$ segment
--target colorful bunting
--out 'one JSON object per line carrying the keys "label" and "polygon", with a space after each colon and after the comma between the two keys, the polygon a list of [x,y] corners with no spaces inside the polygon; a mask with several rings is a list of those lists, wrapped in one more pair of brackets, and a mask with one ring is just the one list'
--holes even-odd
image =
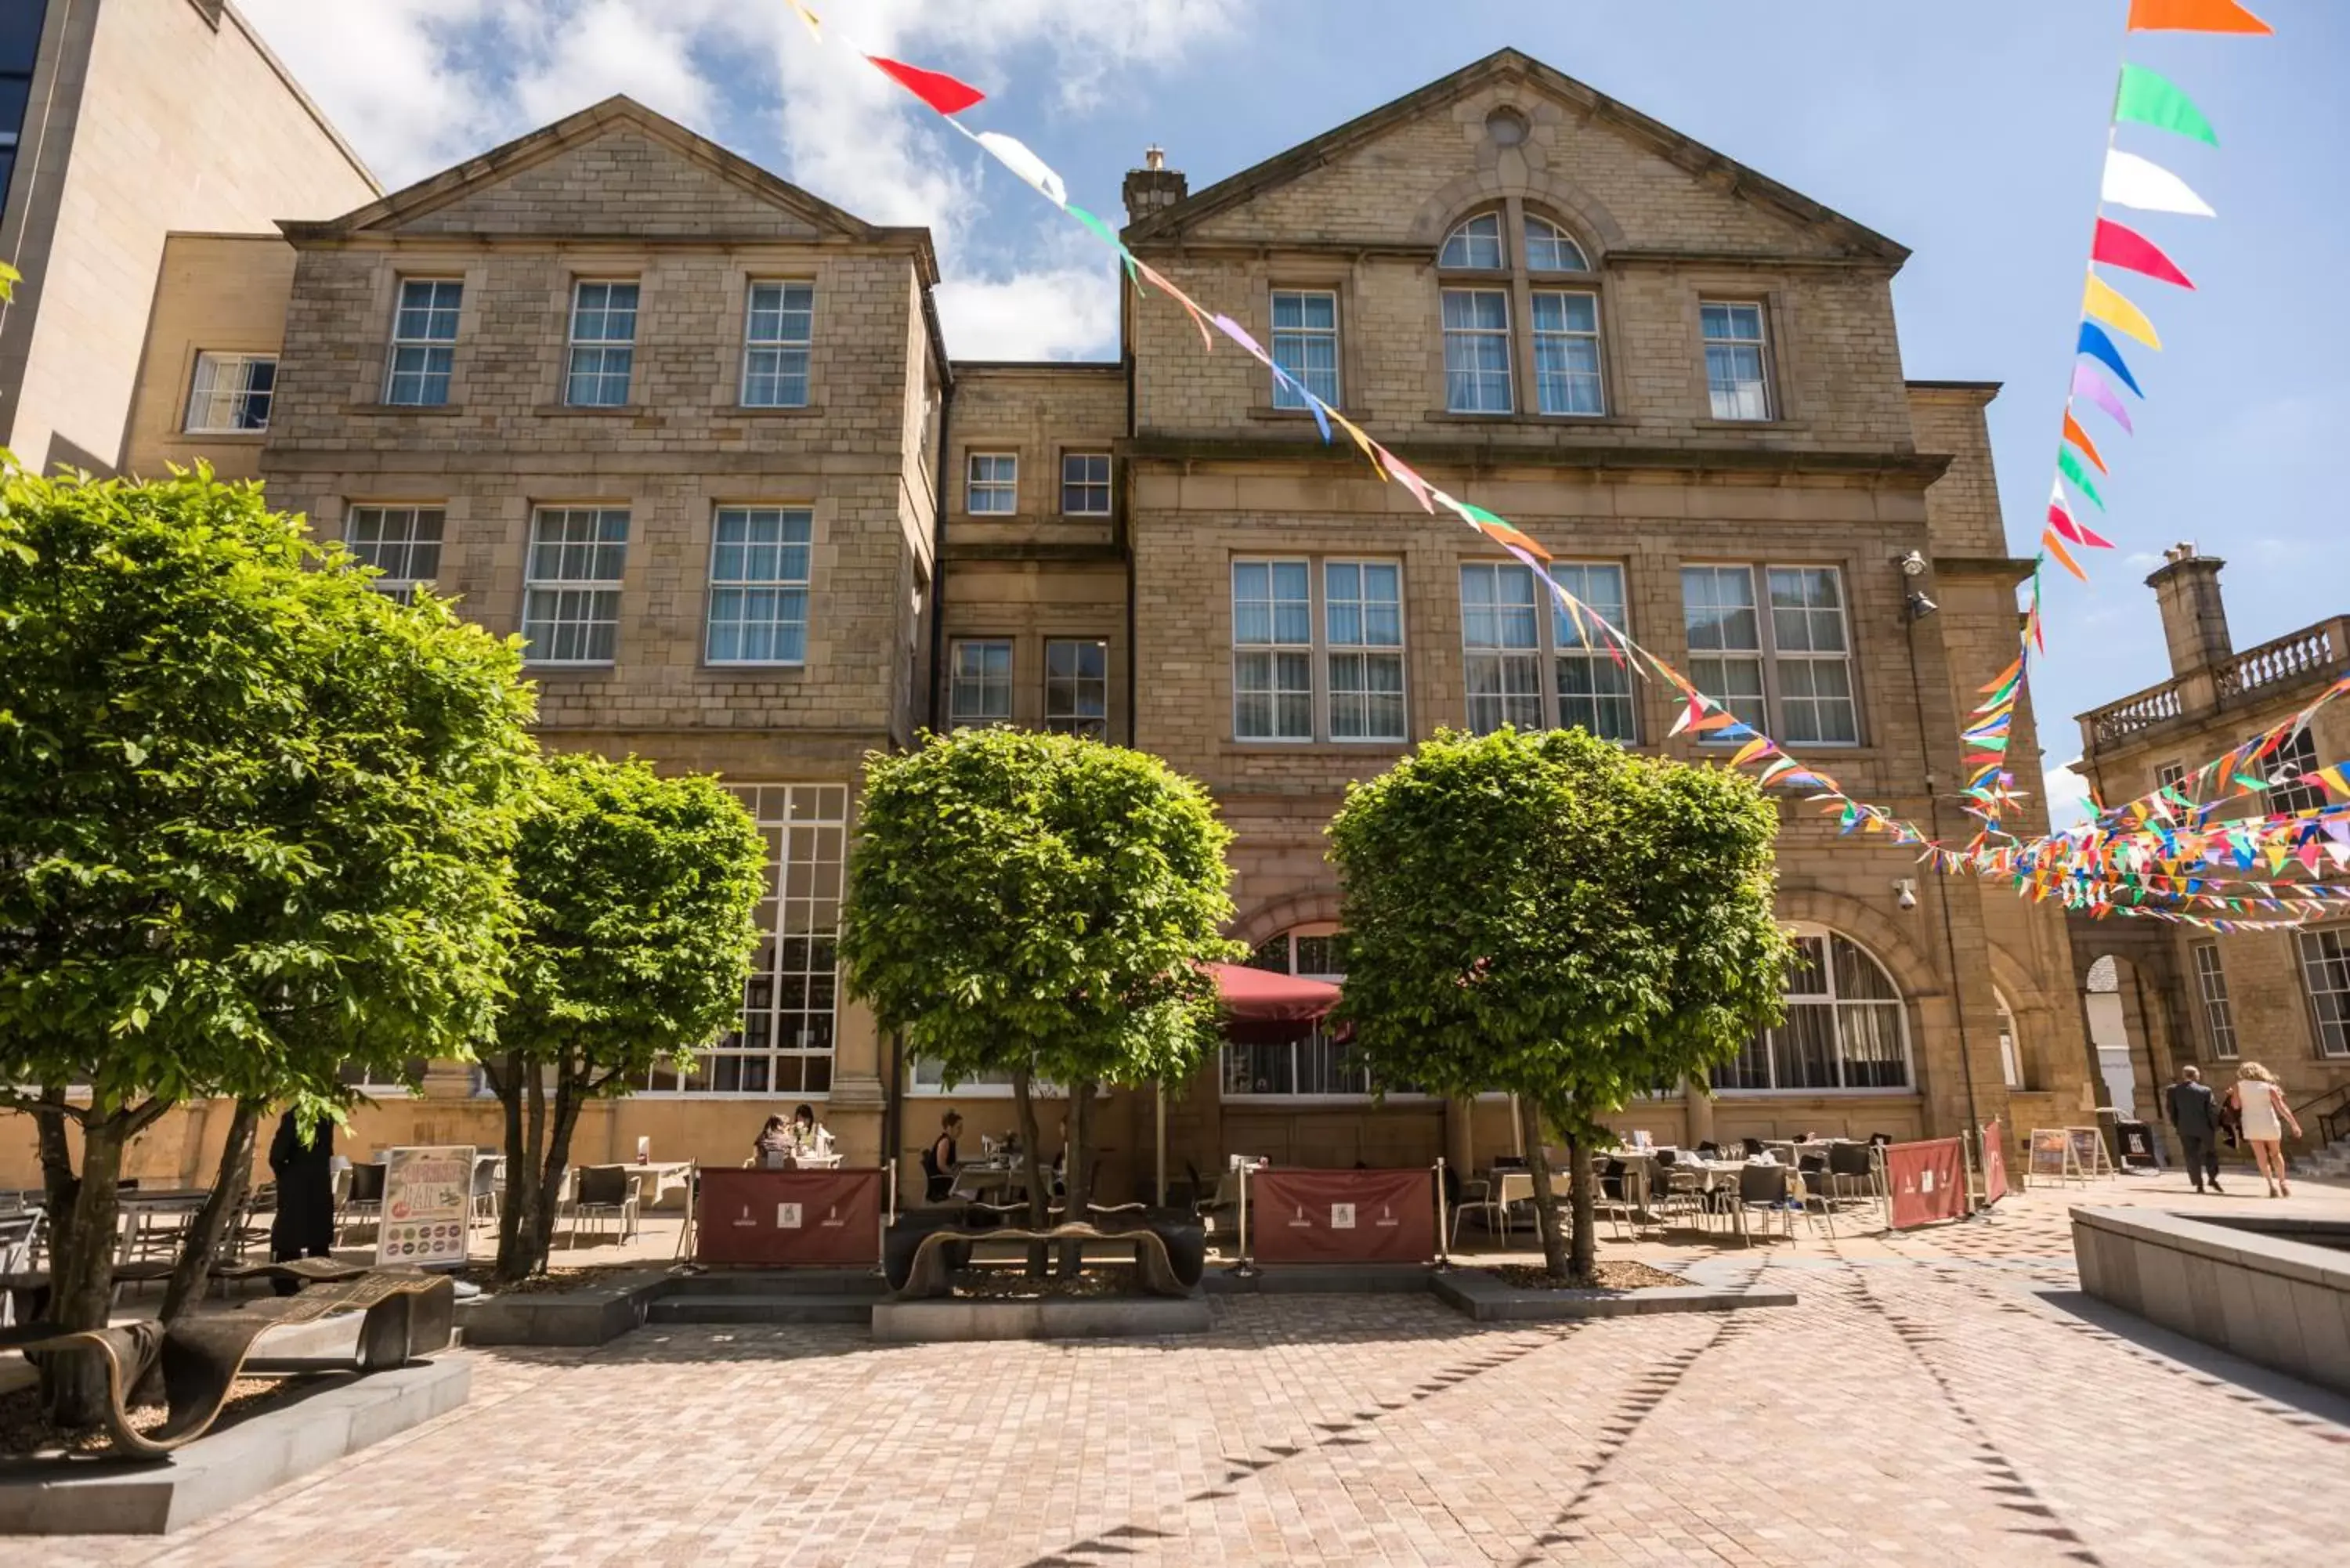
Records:
{"label": "colorful bunting", "polygon": [[2078,447],[2087,461],[2102,473],[2109,472],[2097,449],[2068,408],[2063,417],[2064,438]]}
{"label": "colorful bunting", "polygon": [[2085,313],[2158,350],[2162,347],[2153,324],[2135,305],[2092,271],[2086,276],[2083,304]]}
{"label": "colorful bunting", "polygon": [[2209,217],[2216,214],[2181,179],[2147,159],[2116,149],[2108,152],[2100,197],[2106,203],[2140,210]]}
{"label": "colorful bunting", "polygon": [[984,94],[951,76],[868,54],[864,57],[942,116],[951,117],[984,100]]}
{"label": "colorful bunting", "polygon": [[2225,34],[2270,35],[2274,29],[2233,0],[2132,0],[2126,31],[2176,30]]}
{"label": "colorful bunting", "polygon": [[2131,417],[2116,393],[2094,367],[2085,364],[2075,365],[2071,389],[2074,397],[2085,397],[2127,431],[2134,432]]}
{"label": "colorful bunting", "polygon": [[2105,503],[2074,453],[2068,448],[2060,448],[2057,463],[2060,473],[2101,511],[2106,509]]}
{"label": "colorful bunting", "polygon": [[2093,358],[2114,371],[2133,394],[2142,398],[2145,394],[2111,337],[2095,321],[2085,320],[2081,324],[2075,352]]}
{"label": "colorful bunting", "polygon": [[1067,208],[1066,186],[1061,176],[1016,139],[996,131],[971,132],[965,131],[972,140],[1055,206]]}
{"label": "colorful bunting", "polygon": [[2097,220],[2092,251],[2093,261],[2133,271],[2192,290],[2195,286],[2158,247],[2127,226],[2102,217]]}
{"label": "colorful bunting", "polygon": [[2122,67],[2113,118],[2116,123],[2139,123],[2167,130],[2217,147],[2218,140],[2215,130],[2190,99],[2167,78],[2146,67],[2126,63]]}

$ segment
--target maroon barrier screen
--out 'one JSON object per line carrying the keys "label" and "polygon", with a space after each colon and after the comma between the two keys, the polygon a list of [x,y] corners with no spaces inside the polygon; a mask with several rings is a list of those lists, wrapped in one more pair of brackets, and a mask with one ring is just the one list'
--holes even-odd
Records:
{"label": "maroon barrier screen", "polygon": [[1250,1178],[1249,1197],[1255,1260],[1263,1263],[1428,1262],[1436,1256],[1433,1175],[1428,1168],[1354,1170],[1266,1170]]}
{"label": "maroon barrier screen", "polygon": [[1891,1189],[1891,1226],[1898,1230],[1965,1216],[1967,1200],[1961,1141],[1958,1137],[1893,1145],[1885,1149],[1888,1182]]}
{"label": "maroon barrier screen", "polygon": [[817,1170],[771,1170],[750,1168],[703,1168],[699,1174],[694,1257],[701,1263],[778,1266],[808,1265],[879,1265],[879,1234],[885,1173],[877,1168]]}
{"label": "maroon barrier screen", "polygon": [[1994,1204],[2006,1195],[2009,1190],[2004,1162],[2003,1134],[1997,1120],[1982,1127],[1985,1206]]}

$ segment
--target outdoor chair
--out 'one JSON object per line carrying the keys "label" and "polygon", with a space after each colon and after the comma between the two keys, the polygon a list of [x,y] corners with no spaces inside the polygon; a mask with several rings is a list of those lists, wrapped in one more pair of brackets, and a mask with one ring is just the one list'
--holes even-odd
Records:
{"label": "outdoor chair", "polygon": [[387,1167],[380,1163],[353,1163],[348,1168],[348,1187],[340,1202],[334,1244],[338,1249],[345,1245],[348,1232],[358,1224],[380,1224]]}
{"label": "outdoor chair", "polygon": [[1758,1211],[1764,1216],[1767,1230],[1769,1221],[1775,1218],[1783,1234],[1793,1239],[1793,1215],[1789,1206],[1788,1169],[1778,1165],[1751,1165],[1741,1170],[1737,1201],[1742,1238],[1751,1245],[1752,1220]]}
{"label": "outdoor chair", "polygon": [[34,1271],[33,1258],[41,1236],[45,1213],[37,1210],[27,1210],[20,1203],[13,1212],[0,1216],[0,1329],[16,1326],[14,1303],[15,1293],[9,1282],[9,1276],[30,1276]]}
{"label": "outdoor chair", "polygon": [[577,1247],[585,1220],[595,1219],[599,1222],[608,1219],[617,1222],[619,1241],[624,1243],[638,1234],[638,1199],[634,1181],[627,1168],[618,1166],[578,1167],[573,1185],[571,1247]]}
{"label": "outdoor chair", "polygon": [[477,1156],[473,1162],[471,1176],[469,1222],[484,1221],[494,1225],[499,1220],[498,1210],[505,1172],[505,1156]]}
{"label": "outdoor chair", "polygon": [[1633,1184],[1628,1166],[1620,1159],[1594,1160],[1598,1189],[1595,1197],[1595,1210],[1606,1210],[1619,1239],[1627,1239],[1628,1223],[1630,1239],[1637,1239],[1638,1227],[1642,1218],[1640,1210],[1631,1195]]}
{"label": "outdoor chair", "polygon": [[236,1263],[244,1262],[250,1251],[257,1245],[267,1254],[278,1198],[277,1183],[272,1181],[259,1184],[250,1189],[224,1239],[224,1251]]}
{"label": "outdoor chair", "polygon": [[1826,1192],[1832,1200],[1846,1202],[1861,1201],[1874,1204],[1880,1196],[1877,1163],[1871,1144],[1838,1143],[1831,1146],[1827,1155]]}
{"label": "outdoor chair", "polygon": [[1455,1237],[1459,1237],[1462,1214],[1474,1211],[1484,1217],[1484,1227],[1490,1234],[1498,1232],[1506,1242],[1510,1231],[1510,1217],[1507,1206],[1500,1198],[1500,1184],[1497,1178],[1474,1178],[1462,1182],[1460,1200],[1454,1205],[1451,1230]]}

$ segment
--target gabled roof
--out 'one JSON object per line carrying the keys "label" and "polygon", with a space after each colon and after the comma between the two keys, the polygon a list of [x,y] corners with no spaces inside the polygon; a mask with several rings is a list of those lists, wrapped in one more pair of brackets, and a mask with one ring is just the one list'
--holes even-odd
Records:
{"label": "gabled roof", "polygon": [[1391,129],[1438,109],[1500,78],[1519,78],[1584,109],[1594,120],[1604,122],[1654,148],[1668,160],[1695,176],[1720,175],[1731,192],[1776,209],[1797,222],[1820,228],[1849,249],[1898,265],[1909,255],[1908,248],[1514,48],[1505,47],[1336,128],[1210,186],[1125,228],[1128,243],[1178,236],[1198,222],[1324,166]]}
{"label": "gabled roof", "polygon": [[615,95],[335,219],[314,222],[281,221],[278,226],[291,241],[331,240],[393,229],[620,127],[629,128],[751,194],[822,230],[863,242],[911,241],[918,244],[930,281],[937,280],[935,257],[927,228],[876,226],[825,201],[627,96]]}

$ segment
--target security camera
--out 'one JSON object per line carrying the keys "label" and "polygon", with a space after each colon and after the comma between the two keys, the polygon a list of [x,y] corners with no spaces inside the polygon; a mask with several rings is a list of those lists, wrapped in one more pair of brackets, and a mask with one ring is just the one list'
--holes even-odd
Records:
{"label": "security camera", "polygon": [[1893,884],[1897,893],[1897,904],[1898,909],[1905,911],[1914,909],[1918,902],[1915,880],[1902,879]]}
{"label": "security camera", "polygon": [[1914,578],[1923,576],[1927,569],[1927,563],[1921,553],[1914,549],[1908,552],[1898,559],[1898,564],[1904,576]]}

